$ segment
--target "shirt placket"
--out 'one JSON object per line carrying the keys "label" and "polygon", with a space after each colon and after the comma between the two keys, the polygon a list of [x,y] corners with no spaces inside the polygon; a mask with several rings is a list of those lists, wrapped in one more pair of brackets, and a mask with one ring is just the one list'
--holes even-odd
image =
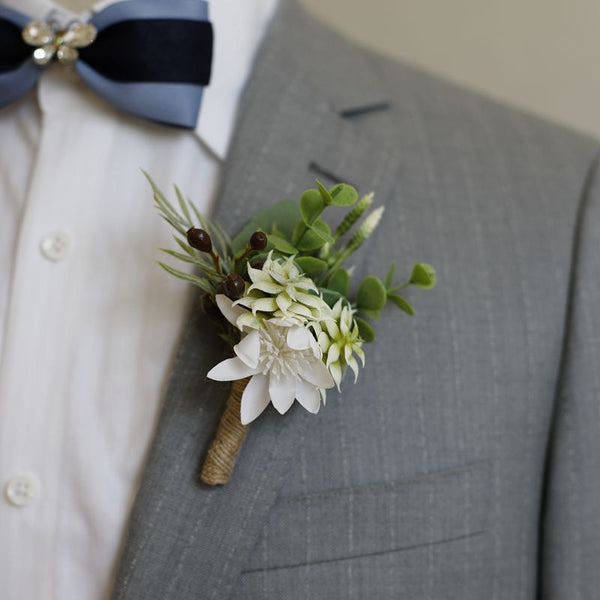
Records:
{"label": "shirt placket", "polygon": [[[77,178],[81,173],[75,175],[77,144],[69,144],[75,127],[85,127],[76,93],[68,88],[76,85],[71,75],[52,67],[42,78],[38,87],[38,100],[42,113],[40,136],[17,240],[0,375],[0,398],[3,404],[3,412],[12,418],[0,421],[0,473],[3,479],[4,495],[0,508],[0,527],[4,543],[13,548],[11,559],[15,564],[3,564],[3,585],[8,597],[47,597],[54,586],[53,577],[58,535],[57,522],[61,496],[61,471],[69,437],[65,427],[69,396],[59,391],[69,389],[64,379],[69,370],[65,364],[62,343],[69,329],[68,298],[72,292],[73,262],[77,248],[77,223],[72,208]],[[20,574],[18,582],[12,579],[14,573]]]}

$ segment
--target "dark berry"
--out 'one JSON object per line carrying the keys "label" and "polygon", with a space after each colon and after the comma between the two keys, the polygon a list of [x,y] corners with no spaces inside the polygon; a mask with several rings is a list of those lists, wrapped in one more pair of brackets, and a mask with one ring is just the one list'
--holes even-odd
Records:
{"label": "dark berry", "polygon": [[225,278],[224,283],[224,287],[225,293],[230,299],[235,300],[239,298],[244,294],[245,290],[245,283],[243,279],[239,274],[231,273]]}
{"label": "dark berry", "polygon": [[265,262],[265,260],[258,260],[254,262],[253,261],[252,266],[253,268],[258,270],[262,270],[264,266]]}
{"label": "dark berry", "polygon": [[194,248],[203,252],[210,253],[212,250],[212,243],[210,235],[204,230],[196,227],[191,227],[187,232],[187,239],[190,246]]}
{"label": "dark berry", "polygon": [[267,245],[268,239],[266,233],[259,231],[255,231],[257,232],[253,233],[250,239],[250,246],[252,250],[261,251],[265,249]]}

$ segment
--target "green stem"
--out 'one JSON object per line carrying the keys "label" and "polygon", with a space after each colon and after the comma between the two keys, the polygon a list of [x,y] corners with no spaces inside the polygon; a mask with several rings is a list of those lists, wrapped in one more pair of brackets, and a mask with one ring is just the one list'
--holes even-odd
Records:
{"label": "green stem", "polygon": [[239,266],[244,259],[252,252],[252,249],[248,243],[245,250],[240,256],[235,258],[234,263],[234,273],[238,273]]}
{"label": "green stem", "polygon": [[318,284],[320,284],[328,279],[331,275],[336,269],[340,268],[343,263],[353,252],[349,250],[347,250],[341,254],[332,266],[326,271],[324,275],[322,275],[318,281]]}
{"label": "green stem", "polygon": [[390,292],[395,292],[405,288],[412,284],[409,282],[411,281],[407,281],[403,283],[388,290]]}
{"label": "green stem", "polygon": [[213,251],[215,250],[210,250],[210,255],[212,259],[215,266],[215,271],[216,269],[217,274],[222,276],[222,272],[218,255]]}

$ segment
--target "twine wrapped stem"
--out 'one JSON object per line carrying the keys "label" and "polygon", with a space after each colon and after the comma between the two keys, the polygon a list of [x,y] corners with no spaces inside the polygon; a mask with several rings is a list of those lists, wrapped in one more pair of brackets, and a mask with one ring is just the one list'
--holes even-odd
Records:
{"label": "twine wrapped stem", "polygon": [[223,485],[228,482],[234,467],[236,459],[244,441],[248,428],[241,423],[240,416],[242,395],[250,379],[245,379],[234,381],[227,402],[214,438],[210,446],[202,467],[200,478],[202,482],[208,485]]}

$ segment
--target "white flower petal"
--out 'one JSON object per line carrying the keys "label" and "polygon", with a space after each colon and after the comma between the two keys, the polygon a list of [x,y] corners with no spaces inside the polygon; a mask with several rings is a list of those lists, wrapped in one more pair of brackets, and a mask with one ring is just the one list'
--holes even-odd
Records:
{"label": "white flower petal", "polygon": [[296,294],[297,297],[297,301],[301,303],[314,308],[321,309],[325,303],[323,299],[319,295],[307,294],[300,292]]}
{"label": "white flower petal", "polygon": [[310,309],[300,304],[292,304],[289,309],[289,313],[290,312],[301,317],[305,317],[312,320],[313,315]]}
{"label": "white flower petal", "polygon": [[347,363],[349,362],[352,357],[352,348],[351,344],[347,343],[344,347],[344,358]]}
{"label": "white flower petal", "polygon": [[233,301],[223,294],[217,294],[215,298],[217,305],[219,309],[223,315],[232,325],[236,326],[237,319],[247,311],[242,308],[233,305]]}
{"label": "white flower petal", "polygon": [[264,298],[258,298],[252,299],[251,306],[253,313],[255,313],[259,311],[264,312],[272,312],[278,309],[275,299],[270,297]]}
{"label": "white flower petal", "polygon": [[356,344],[354,346],[354,351],[357,355],[361,361],[363,368],[365,365],[365,354],[361,347]]}
{"label": "white flower petal", "polygon": [[261,324],[260,319],[248,311],[244,311],[244,313],[237,319],[236,325],[241,332],[245,329],[252,329],[256,330],[261,328]]}
{"label": "white flower petal", "polygon": [[354,374],[354,382],[356,383],[358,378],[359,372],[359,367],[358,363],[352,354],[351,354],[349,358],[345,360],[352,370]]}
{"label": "white flower petal", "polygon": [[296,290],[295,283],[288,283],[285,288],[286,292],[286,294],[290,297],[292,301],[297,302]]}
{"label": "white flower petal", "polygon": [[261,269],[257,269],[253,268],[250,264],[247,265],[248,273],[252,282],[255,284],[261,282],[271,282],[273,281],[270,275],[265,271]]}
{"label": "white flower petal", "polygon": [[319,392],[324,406],[325,404],[326,406],[326,396],[327,392],[323,388],[319,388]]}
{"label": "white flower petal", "polygon": [[[271,276],[275,281],[284,285],[288,282],[289,278],[287,273],[283,266],[278,263],[274,261],[269,265],[268,271]],[[266,270],[266,263],[263,267],[263,270]]]}
{"label": "white flower petal", "polygon": [[270,400],[269,396],[268,381],[268,377],[260,373],[253,376],[244,391],[241,401],[241,424],[246,425],[258,417],[265,409],[268,405]]}
{"label": "white flower petal", "polygon": [[341,297],[336,303],[332,309],[332,316],[335,320],[339,319],[341,314],[343,305],[343,301]]}
{"label": "white flower petal", "polygon": [[281,285],[274,282],[269,277],[270,281],[258,281],[250,286],[247,293],[255,289],[268,294],[278,294],[284,289]]}
{"label": "white flower petal", "polygon": [[305,350],[311,348],[311,339],[314,339],[310,332],[304,327],[295,326],[289,329],[286,340],[289,347],[295,350]]}
{"label": "white flower petal", "polygon": [[339,362],[329,364],[329,369],[333,378],[338,389],[339,390],[343,374],[341,366]]}
{"label": "white flower petal", "polygon": [[327,389],[333,387],[335,383],[328,369],[321,360],[316,359],[312,361],[308,367],[301,367],[299,374],[308,382],[316,386]]}
{"label": "white flower petal", "polygon": [[[289,316],[285,317],[281,317],[277,316],[279,317],[269,319],[267,322],[273,325],[277,325],[277,326],[286,328],[299,326],[303,326],[301,321],[299,319]],[[275,313],[276,315],[279,313]]]}
{"label": "white flower petal", "polygon": [[295,398],[296,386],[296,381],[291,377],[277,377],[271,374],[269,378],[269,393],[271,401],[276,409],[280,414],[284,414],[291,406]]}
{"label": "white flower petal", "polygon": [[218,364],[209,371],[207,375],[208,378],[218,381],[235,381],[255,374],[257,371],[242,362],[238,357],[227,359]]}
{"label": "white flower petal", "polygon": [[327,330],[329,336],[333,339],[337,339],[340,335],[339,329],[336,322],[333,320],[329,320],[329,319],[324,321],[325,326]]}
{"label": "white flower petal", "polygon": [[258,331],[253,331],[247,335],[233,348],[235,353],[247,366],[254,369],[258,365],[260,354],[260,335]]}
{"label": "white flower petal", "polygon": [[320,408],[321,398],[318,388],[302,379],[297,382],[296,389],[296,398],[298,401],[305,409],[314,414],[318,413]]}
{"label": "white flower petal", "polygon": [[328,335],[324,332],[320,332],[318,336],[318,343],[321,350],[324,353],[328,350],[331,344],[331,341]]}
{"label": "white flower petal", "polygon": [[277,305],[282,312],[285,313],[291,305],[292,301],[286,292],[282,292],[276,297],[276,301]]}
{"label": "white flower petal", "polygon": [[312,290],[317,291],[318,289],[316,285],[311,279],[305,278],[294,282],[294,284],[295,288],[299,289],[308,290]]}
{"label": "white flower petal", "polygon": [[332,363],[338,362],[340,355],[340,349],[339,344],[333,343],[329,348],[327,356],[327,364],[328,366]]}

